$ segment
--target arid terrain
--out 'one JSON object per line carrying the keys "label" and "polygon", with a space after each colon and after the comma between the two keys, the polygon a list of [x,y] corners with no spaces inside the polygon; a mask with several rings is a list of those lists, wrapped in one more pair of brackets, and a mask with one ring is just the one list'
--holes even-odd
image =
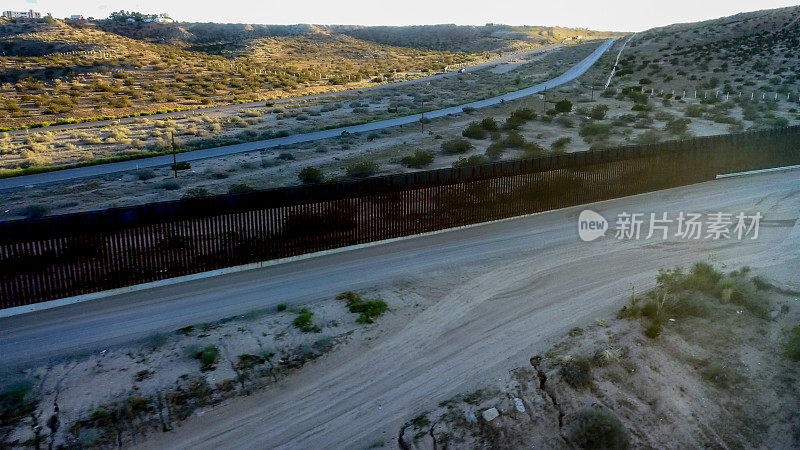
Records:
{"label": "arid terrain", "polygon": [[[623,38],[580,79],[546,94],[456,116],[435,119],[418,127],[403,127],[197,162],[174,179],[168,167],[6,192],[0,218],[7,220],[31,215],[54,214],[245,190],[275,187],[307,181],[297,176],[306,166],[318,169],[316,181],[485,162],[544,154],[768,128],[798,123],[799,86],[789,70],[799,8],[785,8],[699,23],[655,29]],[[171,150],[173,137],[179,150],[250,141],[399,116],[456,105],[529,86],[559,74],[598,44],[585,42],[492,67],[417,84],[296,101],[271,107],[258,106],[234,107],[207,113],[200,111],[166,119],[140,118],[129,124],[7,135],[2,140],[6,149],[2,161],[9,174],[19,170],[19,166],[80,163],[100,158],[133,157]],[[618,56],[620,61],[608,88],[604,89]],[[469,142],[445,149],[441,145],[464,139]],[[763,65],[774,54],[779,55],[779,64]],[[482,130],[466,131],[472,122],[480,122]],[[557,111],[557,102],[567,100],[568,107]],[[508,122],[514,111],[529,110]],[[740,59],[725,64],[728,53]]]}
{"label": "arid terrain", "polygon": [[[30,442],[38,429],[43,442],[81,442],[113,448],[119,442],[150,447],[206,448],[256,440],[275,447],[395,445],[402,428],[409,445],[425,446],[433,424],[435,439],[451,439],[454,446],[496,439],[496,433],[469,418],[495,406],[501,413],[499,432],[512,437],[527,431],[569,438],[577,413],[594,402],[613,408],[634,442],[653,445],[674,426],[691,428],[686,443],[750,442],[767,437],[777,444],[781,431],[796,426],[790,394],[797,384],[797,364],[783,357],[798,321],[798,192],[793,172],[727,179],[593,204],[591,208],[610,218],[622,211],[764,211],[758,240],[656,240],[620,241],[610,236],[593,243],[580,242],[575,232],[578,207],[401,242],[207,280],[100,300],[111,309],[82,315],[80,305],[35,315],[42,328],[55,321],[66,342],[56,358],[40,347],[35,326],[2,322],[11,328],[3,358],[26,353],[28,364],[8,360],[5,386],[18,386],[32,414],[14,415],[14,426],[4,429],[10,442]],[[726,275],[749,264],[759,281],[720,278],[697,292],[671,287],[688,285],[670,281],[671,300],[690,298],[655,311],[647,304],[664,297],[649,295],[659,269],[688,268],[700,259]],[[592,356],[598,351],[611,351],[588,369],[593,374],[585,390],[568,390],[559,374],[564,363]],[[676,399],[715,399],[708,406],[718,417],[661,399],[656,382],[685,393]],[[770,399],[776,428],[767,430],[757,422],[748,420],[753,392]],[[538,372],[526,366],[536,354],[565,416],[559,431],[557,407],[538,390]],[[213,309],[186,305],[192,318],[239,310],[227,319],[183,321],[171,311],[190,302],[212,301]],[[747,430],[730,429],[721,419],[727,400],[741,406]],[[639,311],[615,320],[616,312],[630,303],[631,292],[638,298]],[[525,417],[508,410],[513,397],[524,398]],[[628,385],[618,383],[622,371],[634,368],[637,375]],[[355,305],[337,295],[350,289],[360,295]],[[155,324],[157,333],[129,334],[145,324]],[[126,312],[123,323],[113,322],[115,303]],[[655,323],[659,326],[655,341],[641,334]],[[57,433],[46,427],[59,405]],[[148,302],[161,311],[156,319],[147,314]],[[694,410],[702,420],[685,422]],[[743,347],[719,348],[734,341]],[[79,323],[64,320],[78,313]],[[132,343],[121,336],[141,336]],[[84,338],[94,342],[75,347]]]}

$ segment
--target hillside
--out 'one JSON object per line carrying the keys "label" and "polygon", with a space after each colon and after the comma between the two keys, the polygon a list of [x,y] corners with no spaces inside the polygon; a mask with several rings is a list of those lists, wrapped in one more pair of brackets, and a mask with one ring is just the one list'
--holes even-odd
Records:
{"label": "hillside", "polygon": [[395,29],[315,26],[311,25],[283,26],[228,24],[129,23],[124,21],[74,22],[15,22],[3,20],[0,24],[0,118],[4,127],[107,116],[115,117],[172,109],[188,109],[218,104],[274,98],[335,90],[397,79],[415,78],[444,69],[448,65],[484,60],[492,56],[487,52],[504,52],[530,49],[578,35],[589,35],[585,30],[531,28],[434,26],[419,34],[413,27]]}

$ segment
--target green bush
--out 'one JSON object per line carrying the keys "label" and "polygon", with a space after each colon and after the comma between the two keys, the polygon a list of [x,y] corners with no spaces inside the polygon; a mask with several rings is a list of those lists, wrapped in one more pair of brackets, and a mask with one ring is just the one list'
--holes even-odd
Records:
{"label": "green bush", "polygon": [[607,113],[609,109],[608,105],[600,104],[592,108],[590,113],[590,117],[594,119],[599,120],[605,119]]}
{"label": "green bush", "polygon": [[627,431],[617,417],[610,411],[604,408],[596,407],[590,407],[579,413],[575,419],[575,422],[571,428],[571,435],[573,440],[579,447],[589,449],[627,449],[629,446],[629,440]]}
{"label": "green bush", "polygon": [[197,198],[208,197],[210,194],[206,188],[202,187],[197,187],[187,190],[183,197],[187,199],[191,198]]}
{"label": "green bush", "polygon": [[588,140],[602,140],[606,139],[610,136],[612,127],[611,124],[596,122],[585,122],[581,127],[579,133],[580,136]]}
{"label": "green bush", "polygon": [[33,381],[26,379],[20,379],[6,383],[4,379],[2,389],[0,392],[0,427],[15,424],[35,411],[38,401],[32,397]]}
{"label": "green bush", "polygon": [[487,134],[487,130],[481,126],[481,124],[477,122],[471,122],[467,127],[462,133],[463,137],[474,139],[485,139]]}
{"label": "green bush", "polygon": [[156,176],[154,172],[152,170],[148,169],[141,169],[136,172],[136,176],[139,180],[143,181],[151,179],[155,177]]}
{"label": "green bush", "polygon": [[442,143],[441,146],[442,151],[447,154],[460,154],[468,152],[474,148],[470,142],[463,139],[456,139],[448,141]]}
{"label": "green bush", "polygon": [[406,156],[401,158],[401,162],[408,167],[417,168],[421,168],[425,167],[429,165],[433,162],[435,157],[433,152],[426,150],[418,150],[412,155]]}
{"label": "green bush", "polygon": [[206,371],[213,370],[215,367],[219,359],[219,349],[214,345],[209,345],[193,353],[193,357],[201,362],[201,370]]}
{"label": "green bush", "polygon": [[560,372],[562,379],[568,384],[574,388],[580,390],[587,388],[591,382],[591,365],[589,361],[585,359],[576,359],[565,362],[562,366]]}
{"label": "green bush", "polygon": [[304,168],[299,172],[298,177],[302,183],[320,183],[323,181],[324,177],[322,170],[316,167],[309,166]]}
{"label": "green bush", "polygon": [[673,119],[669,120],[665,126],[664,130],[674,135],[682,135],[686,134],[688,130],[688,126],[691,122],[691,119]]}
{"label": "green bush", "polygon": [[170,165],[171,170],[179,171],[183,170],[187,170],[191,168],[191,164],[188,162],[182,161],[184,162],[178,162]]}
{"label": "green bush", "polygon": [[314,325],[312,321],[313,313],[306,308],[302,308],[299,312],[293,321],[293,326],[299,329],[303,332],[319,332],[321,327]]}
{"label": "green bush", "polygon": [[645,145],[650,144],[655,144],[659,142],[664,138],[661,133],[655,130],[648,130],[637,136],[638,142]]}
{"label": "green bush", "polygon": [[559,151],[564,149],[568,144],[572,142],[572,138],[570,137],[563,137],[558,139],[551,144],[551,149],[555,151]]}
{"label": "green bush", "polygon": [[568,100],[564,99],[557,102],[555,104],[554,110],[558,113],[567,113],[571,111],[573,105],[571,104],[573,103]]}
{"label": "green bush", "polygon": [[480,124],[485,130],[490,131],[496,131],[500,128],[494,118],[490,117],[487,118],[483,119],[480,123]]}
{"label": "green bush", "polygon": [[472,155],[468,157],[461,157],[451,165],[455,168],[464,167],[468,167],[480,165],[488,163],[487,157],[483,155]]}
{"label": "green bush", "polygon": [[357,323],[368,324],[373,323],[375,318],[379,317],[388,309],[388,305],[383,300],[369,300],[365,301],[357,294],[351,291],[347,291],[338,295],[337,299],[346,301],[350,312],[359,314],[359,316],[356,320]]}
{"label": "green bush", "polygon": [[357,178],[364,178],[373,175],[379,171],[379,165],[375,162],[368,159],[365,159],[352,163],[346,167],[346,173],[348,177]]}
{"label": "green bush", "polygon": [[21,215],[29,219],[34,219],[43,217],[49,213],[49,207],[42,205],[29,205],[20,210],[20,215]]}
{"label": "green bush", "polygon": [[510,131],[502,142],[505,147],[510,148],[522,148],[525,146],[526,142],[523,136],[519,133],[515,131]]}
{"label": "green bush", "polygon": [[784,344],[784,355],[789,359],[796,361],[800,361],[800,326],[793,329],[789,334],[788,338]]}
{"label": "green bush", "polygon": [[287,305],[285,303],[281,303],[276,306],[276,310],[279,312],[285,311],[287,309]]}
{"label": "green bush", "polygon": [[230,186],[228,190],[228,194],[241,194],[251,192],[255,190],[255,189],[245,183],[238,183]]}
{"label": "green bush", "polygon": [[490,144],[486,151],[485,150],[485,155],[489,158],[493,160],[497,160],[501,158],[505,150],[505,146],[500,143],[497,142]]}
{"label": "green bush", "polygon": [[650,338],[653,339],[657,338],[661,333],[662,331],[662,327],[660,323],[654,322],[647,326],[645,330],[645,335]]}

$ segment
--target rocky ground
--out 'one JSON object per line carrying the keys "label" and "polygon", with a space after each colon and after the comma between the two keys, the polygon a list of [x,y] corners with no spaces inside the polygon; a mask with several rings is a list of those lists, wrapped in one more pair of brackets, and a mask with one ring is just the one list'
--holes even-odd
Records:
{"label": "rocky ground", "polygon": [[438,409],[414,417],[398,432],[401,449],[448,448],[797,448],[800,442],[800,399],[795,395],[800,385],[798,357],[798,325],[800,321],[800,293],[752,280],[747,273],[735,272],[725,276],[700,265],[688,275],[673,276],[663,271],[656,289],[638,297],[635,292],[616,318],[604,319],[570,331],[568,336],[544,353],[530,357],[530,366],[516,368],[495,383],[439,403]]}

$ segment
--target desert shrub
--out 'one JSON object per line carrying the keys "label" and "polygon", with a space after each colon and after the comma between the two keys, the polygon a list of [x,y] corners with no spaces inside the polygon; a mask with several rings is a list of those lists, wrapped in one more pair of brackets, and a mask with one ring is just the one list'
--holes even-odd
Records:
{"label": "desert shrub", "polygon": [[473,149],[473,145],[468,141],[463,139],[454,139],[442,143],[441,146],[442,151],[447,154],[460,154],[465,153]]}
{"label": "desert shrub", "polygon": [[710,362],[701,369],[700,374],[703,379],[716,385],[721,388],[727,388],[737,381],[737,378],[733,371],[727,367],[717,362]]}
{"label": "desert shrub", "polygon": [[33,219],[43,217],[49,213],[49,208],[44,205],[29,205],[20,210],[20,215],[21,215],[29,219]]}
{"label": "desert shrub", "polygon": [[515,131],[510,131],[502,142],[505,147],[510,148],[521,148],[525,146],[526,142],[523,136],[519,133]]}
{"label": "desert shrub", "polygon": [[527,142],[523,147],[524,152],[527,157],[537,157],[542,155],[546,153],[544,148],[538,144],[534,142]]}
{"label": "desert shrub", "polygon": [[206,371],[213,370],[215,367],[219,359],[219,350],[217,346],[213,345],[209,345],[198,350],[194,353],[193,357],[201,362],[201,370]]}
{"label": "desert shrub", "polygon": [[157,333],[150,334],[146,339],[144,344],[147,349],[151,351],[155,351],[167,342],[167,337],[164,333]]}
{"label": "desert shrub", "polygon": [[721,301],[743,306],[749,311],[757,317],[766,318],[769,311],[769,302],[767,298],[759,292],[753,280],[741,272],[734,272],[719,279],[713,291]]}
{"label": "desert shrub", "polygon": [[559,101],[555,103],[554,110],[558,113],[567,113],[571,111],[573,106],[571,101],[565,99]]}
{"label": "desert shrub", "polygon": [[233,184],[229,187],[228,192],[230,194],[241,194],[251,192],[255,190],[255,189],[245,183],[236,183],[238,184]]}
{"label": "desert shrub", "polygon": [[507,118],[503,125],[503,129],[508,130],[515,130],[521,127],[525,122],[525,120],[512,114],[511,116]]}
{"label": "desert shrub", "polygon": [[571,435],[574,442],[581,448],[594,449],[626,449],[629,445],[629,440],[627,431],[617,417],[610,411],[604,408],[596,407],[590,407],[579,413],[575,419],[575,422],[571,428]]}
{"label": "desert shrub", "polygon": [[580,390],[587,388],[591,382],[591,363],[586,359],[574,359],[568,361],[563,364],[560,370],[560,375],[565,382],[574,388]]}
{"label": "desert shrub", "polygon": [[499,127],[497,122],[496,122],[494,118],[490,117],[483,119],[480,123],[480,124],[485,130],[490,131],[495,131],[499,130]]}
{"label": "desert shrub", "polygon": [[637,136],[638,142],[642,144],[654,144],[660,142],[663,138],[662,134],[655,130],[648,130]]}
{"label": "desert shrub", "polygon": [[607,113],[609,109],[608,105],[599,104],[592,108],[590,112],[589,116],[594,119],[599,120],[605,119]]}
{"label": "desert shrub", "polygon": [[197,198],[208,197],[210,194],[206,188],[202,187],[196,187],[188,190],[186,192],[183,196],[183,198]]}
{"label": "desert shrub", "polygon": [[497,160],[501,158],[505,150],[505,146],[498,142],[490,144],[486,151],[485,150],[485,155],[489,158],[493,160]]}
{"label": "desert shrub", "polygon": [[320,183],[323,181],[324,177],[322,170],[316,167],[310,166],[304,168],[299,172],[298,177],[301,182],[306,183]]}
{"label": "desert shrub", "polygon": [[688,105],[686,109],[684,114],[688,117],[701,117],[705,111],[705,110],[702,106],[696,105]]}
{"label": "desert shrub", "polygon": [[688,126],[692,121],[689,119],[673,119],[669,120],[665,126],[664,130],[672,134],[677,135],[681,135],[685,134],[688,130]]}
{"label": "desert shrub", "polygon": [[346,173],[348,177],[362,178],[370,176],[378,172],[380,166],[375,162],[369,159],[365,159],[349,164],[346,168]]}
{"label": "desert shrub", "polygon": [[784,355],[788,358],[795,361],[800,361],[800,325],[791,330],[787,339],[784,344]]}
{"label": "desert shrub", "polygon": [[293,321],[293,326],[299,329],[303,332],[318,332],[321,330],[320,327],[313,324],[313,312],[303,307]]}
{"label": "desert shrub", "polygon": [[417,168],[422,168],[427,166],[434,161],[434,153],[428,150],[417,150],[413,155],[409,155],[401,158],[401,162],[408,167]]}
{"label": "desert shrub", "polygon": [[581,127],[579,131],[579,135],[588,141],[593,140],[602,140],[606,139],[610,136],[612,127],[611,124],[596,122],[585,122]]}
{"label": "desert shrub", "polygon": [[563,150],[566,146],[567,145],[572,142],[572,138],[570,137],[563,137],[558,139],[551,144],[551,149],[555,151],[559,151]]}
{"label": "desert shrub", "polygon": [[571,118],[566,116],[559,116],[561,117],[557,117],[554,121],[558,124],[566,128],[572,128],[573,126],[573,122]]}
{"label": "desert shrub", "polygon": [[284,161],[288,161],[295,160],[295,158],[293,154],[286,152],[281,152],[276,158],[276,159]]}
{"label": "desert shrub", "polygon": [[478,122],[471,122],[467,127],[462,133],[463,137],[474,139],[482,139],[486,138],[487,132]]}
{"label": "desert shrub", "polygon": [[488,163],[487,157],[483,155],[472,155],[468,157],[461,157],[451,165],[455,168],[475,166],[484,164]]}
{"label": "desert shrub", "polygon": [[3,385],[0,391],[0,427],[15,424],[35,411],[38,401],[32,395],[33,381],[26,379],[18,379],[7,383],[3,379]]}
{"label": "desert shrub", "polygon": [[281,303],[276,306],[276,310],[279,312],[285,311],[288,307],[285,303]]}
{"label": "desert shrub", "polygon": [[350,312],[359,314],[359,316],[356,320],[357,323],[369,324],[374,322],[374,319],[382,315],[388,308],[387,304],[381,300],[370,300],[364,301],[358,294],[351,291],[347,291],[337,296],[337,299],[346,301]]}
{"label": "desert shrub", "polygon": [[515,117],[526,121],[536,119],[537,115],[534,111],[529,108],[521,108],[512,112],[510,117]]}
{"label": "desert shrub", "polygon": [[653,322],[647,326],[645,330],[645,334],[648,338],[655,339],[661,334],[662,330],[662,324],[655,322]]}
{"label": "desert shrub", "polygon": [[187,170],[191,168],[191,164],[188,162],[182,161],[184,162],[179,162],[175,163],[170,166],[171,170],[176,170],[178,171],[183,170]]}

